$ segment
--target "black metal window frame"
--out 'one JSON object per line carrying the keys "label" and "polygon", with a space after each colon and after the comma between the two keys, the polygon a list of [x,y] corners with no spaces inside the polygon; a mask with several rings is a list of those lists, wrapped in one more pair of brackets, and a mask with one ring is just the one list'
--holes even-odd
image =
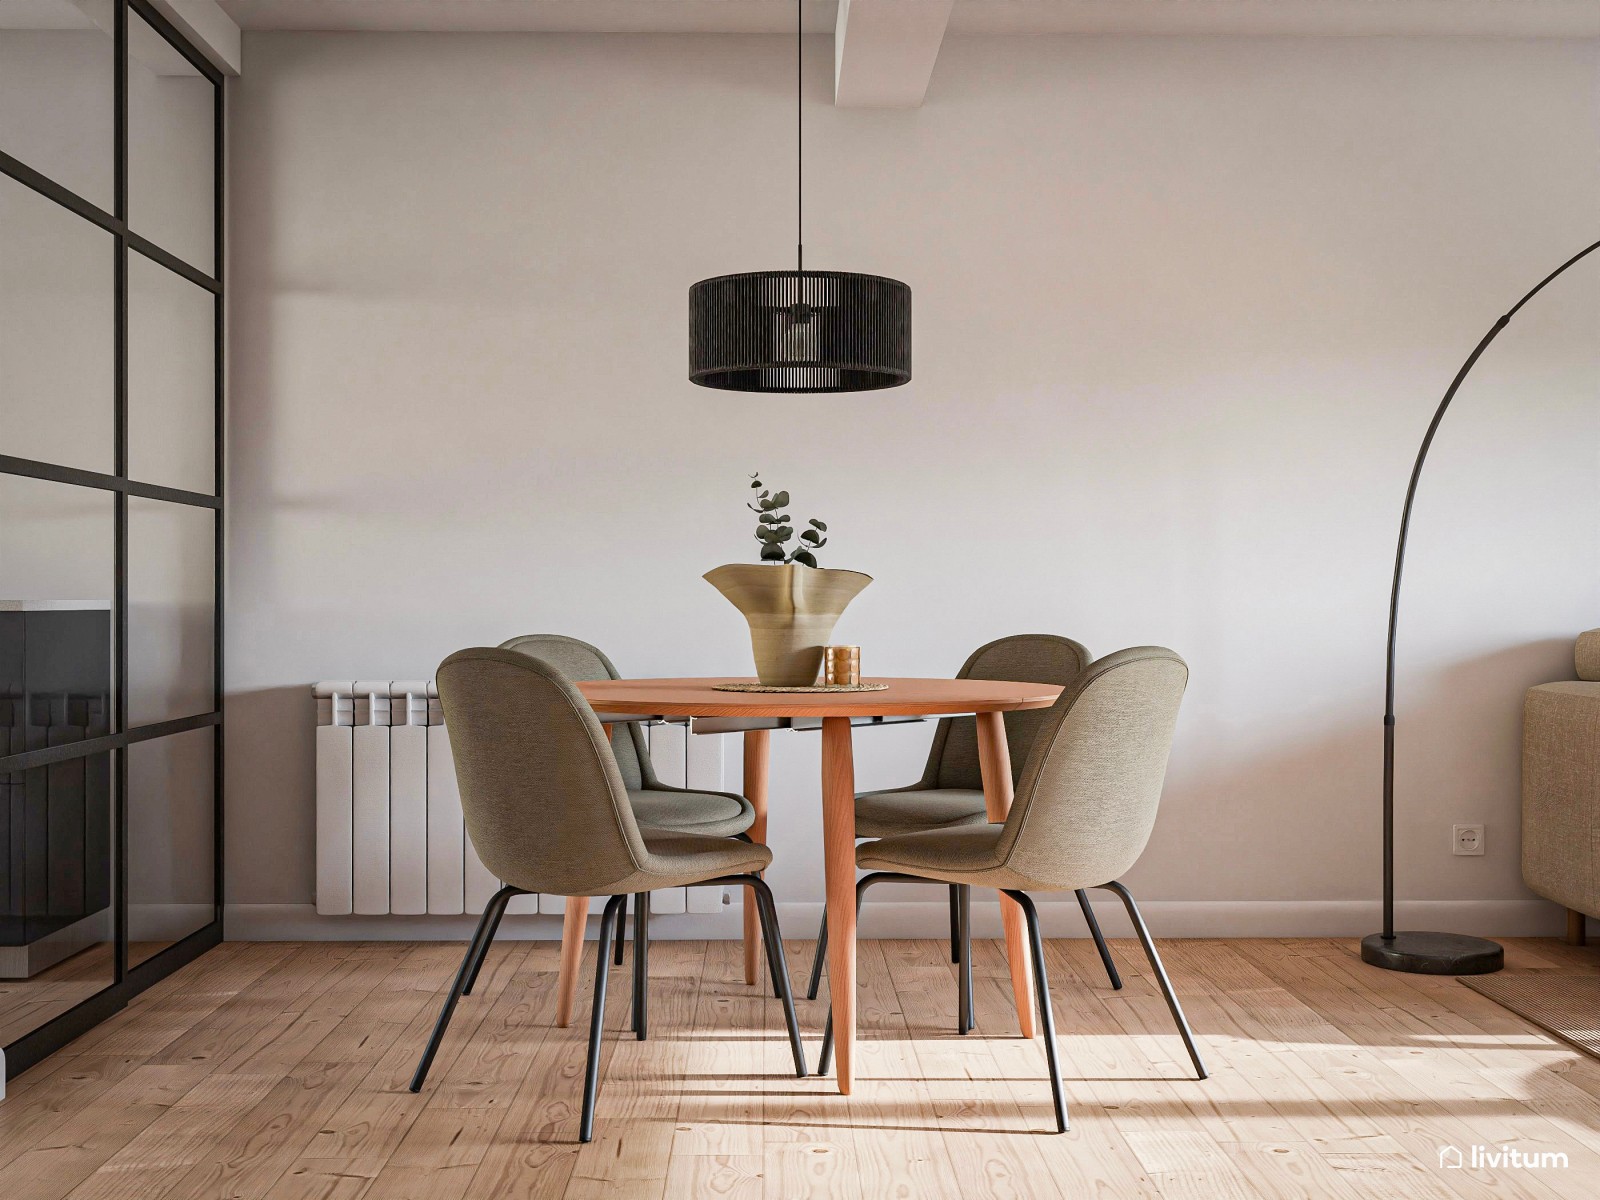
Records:
{"label": "black metal window frame", "polygon": [[[0,454],[0,473],[113,492],[114,496],[114,632],[116,663],[114,686],[115,732],[102,737],[0,757],[0,774],[106,753],[112,754],[114,851],[114,976],[108,986],[4,1047],[7,1077],[20,1073],[113,1014],[141,992],[221,942],[224,892],[223,730],[222,712],[224,588],[223,486],[224,480],[224,76],[147,0],[114,0],[114,210],[110,213],[0,149],[0,172],[113,235],[115,244],[114,363],[113,379],[114,473],[109,474]],[[128,499],[131,495],[213,511],[213,711],[128,728]],[[213,294],[213,494],[138,482],[128,475],[128,265],[130,252],[139,254]],[[207,924],[131,968],[128,963],[129,800],[128,791],[128,746],[201,728],[213,728],[213,916]],[[131,11],[152,27],[213,85],[213,269],[208,274],[128,227],[128,24]]]}

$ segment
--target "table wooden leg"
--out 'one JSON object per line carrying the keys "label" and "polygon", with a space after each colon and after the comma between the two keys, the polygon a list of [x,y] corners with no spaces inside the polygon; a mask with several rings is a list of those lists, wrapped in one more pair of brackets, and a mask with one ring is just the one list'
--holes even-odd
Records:
{"label": "table wooden leg", "polygon": [[579,966],[581,962],[589,903],[589,897],[568,897],[566,901],[558,976],[558,990],[556,1024],[564,1028],[569,1025],[575,998]]}
{"label": "table wooden leg", "polygon": [[[766,729],[751,729],[743,734],[743,793],[754,809],[754,820],[747,834],[754,843],[765,844],[768,802],[768,782],[770,755],[770,731]],[[758,979],[758,963],[761,951],[759,917],[750,889],[746,889],[743,907],[744,947],[744,972],[746,984],[755,984]]]}
{"label": "table wooden leg", "polygon": [[[988,818],[991,823],[1004,822],[1010,809],[1014,790],[1003,714],[998,711],[976,714],[979,755]],[[1006,948],[1020,1030],[1025,1038],[1036,1036],[1030,960],[1023,914],[1014,901],[1001,895],[1000,901]]]}
{"label": "table wooden leg", "polygon": [[[556,1024],[564,1028],[569,1025],[576,992],[578,970],[581,959],[589,905],[589,897],[569,897],[566,901],[557,986],[558,990]],[[608,738],[613,742],[621,723],[611,722],[603,725]]]}
{"label": "table wooden leg", "polygon": [[834,1033],[834,1053],[839,1093],[850,1095],[853,1076],[853,1049],[856,1027],[855,790],[851,725],[848,718],[824,717],[821,734],[822,809],[828,931],[828,969]]}

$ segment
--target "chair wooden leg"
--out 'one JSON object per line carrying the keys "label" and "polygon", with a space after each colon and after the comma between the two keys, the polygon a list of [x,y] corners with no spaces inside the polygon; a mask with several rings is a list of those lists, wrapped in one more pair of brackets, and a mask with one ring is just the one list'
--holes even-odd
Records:
{"label": "chair wooden leg", "polygon": [[584,935],[589,906],[589,897],[568,897],[566,901],[560,960],[558,975],[556,1025],[563,1028],[569,1027],[576,994],[578,969],[581,961]]}
{"label": "chair wooden leg", "polygon": [[1565,942],[1570,945],[1577,946],[1583,946],[1587,945],[1586,928],[1586,914],[1578,910],[1566,909],[1566,929]]}
{"label": "chair wooden leg", "polygon": [[408,1089],[415,1094],[421,1089],[452,1017],[454,1008],[465,991],[469,977],[475,974],[474,964],[481,961],[481,951],[485,951],[509,899],[521,893],[518,889],[506,885],[492,897],[480,919],[473,938],[469,944]]}
{"label": "chair wooden leg", "polygon": [[579,1140],[586,1143],[592,1141],[595,1109],[598,1089],[599,1063],[608,975],[611,964],[611,938],[626,901],[624,896],[612,896],[603,911],[599,938],[596,975],[586,1063],[584,1092],[580,1120]]}
{"label": "chair wooden leg", "polygon": [[1075,893],[1088,926],[1113,989],[1120,990],[1123,984],[1088,898],[1086,890],[1078,889]]}

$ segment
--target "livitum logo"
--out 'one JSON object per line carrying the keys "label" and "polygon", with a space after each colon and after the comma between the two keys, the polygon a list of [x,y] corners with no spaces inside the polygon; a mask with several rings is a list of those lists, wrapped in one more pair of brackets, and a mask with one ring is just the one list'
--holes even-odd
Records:
{"label": "livitum logo", "polygon": [[1526,1169],[1555,1169],[1569,1167],[1567,1153],[1546,1151],[1531,1154],[1510,1146],[1495,1146],[1473,1145],[1464,1151],[1452,1144],[1440,1148],[1438,1155],[1439,1167],[1454,1169],[1490,1169],[1503,1168]]}

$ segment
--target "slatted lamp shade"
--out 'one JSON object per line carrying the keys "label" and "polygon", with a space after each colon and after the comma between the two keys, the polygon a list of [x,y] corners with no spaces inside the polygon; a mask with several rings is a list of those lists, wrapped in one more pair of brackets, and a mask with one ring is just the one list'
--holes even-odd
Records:
{"label": "slatted lamp shade", "polygon": [[796,270],[725,274],[696,282],[690,288],[690,382],[710,388],[757,393],[817,393],[869,391],[903,385],[911,379],[911,292],[905,283],[876,275],[804,270],[803,171],[803,0],[796,0]]}
{"label": "slatted lamp shade", "polygon": [[857,273],[797,270],[742,273],[701,280],[690,289],[690,380],[697,385],[725,390],[772,393],[813,393],[866,391],[898,386],[911,379],[911,291],[905,283],[884,277]]}

